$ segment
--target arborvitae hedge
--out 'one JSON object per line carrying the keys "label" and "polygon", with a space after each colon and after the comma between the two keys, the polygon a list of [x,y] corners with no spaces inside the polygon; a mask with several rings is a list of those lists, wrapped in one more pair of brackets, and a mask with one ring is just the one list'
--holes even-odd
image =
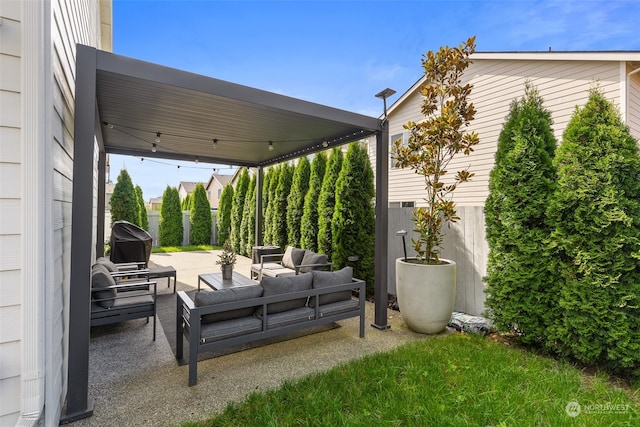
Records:
{"label": "arborvitae hedge", "polygon": [[136,197],[138,202],[139,216],[139,221],[138,225],[145,230],[149,230],[147,210],[144,201],[144,199],[141,187],[136,185],[135,188]]}
{"label": "arborvitae hedge", "polygon": [[551,114],[543,106],[543,101],[535,89],[527,82],[524,98],[512,102],[509,115],[499,136],[495,165],[489,178],[489,195],[485,204],[486,233],[489,249],[486,284],[488,316],[492,318],[499,329],[507,331],[516,330],[523,342],[545,345],[547,330],[552,320],[557,292],[554,280],[549,269],[549,259],[546,255],[545,245],[549,238],[550,230],[546,218],[546,211],[555,180],[555,169],[552,162],[557,142],[553,134]]}
{"label": "arborvitae hedge", "polygon": [[288,244],[295,247],[300,247],[301,229],[300,229],[304,208],[304,200],[309,188],[310,168],[310,164],[306,156],[302,156],[299,160],[295,168],[290,192],[287,199],[286,219],[287,223],[288,240]]}
{"label": "arborvitae hedge", "polygon": [[340,148],[333,148],[327,163],[326,170],[318,200],[318,251],[328,255],[331,260],[332,257],[332,228],[331,224],[334,212],[336,183],[339,174],[342,167],[343,155]]}
{"label": "arborvitae hedge", "polygon": [[183,234],[182,213],[178,190],[174,187],[167,186],[163,196],[160,215],[159,230],[159,234],[160,246],[182,246]]}
{"label": "arborvitae hedge", "polygon": [[192,195],[188,194],[187,194],[181,203],[181,208],[183,211],[186,210],[191,210],[193,202]]}
{"label": "arborvitae hedge", "polygon": [[251,256],[251,250],[254,245],[255,227],[256,199],[255,195],[256,187],[256,177],[254,174],[250,181],[245,200],[244,210],[241,229],[241,249],[240,253],[246,256]]}
{"label": "arborvitae hedge", "polygon": [[288,196],[292,183],[294,168],[286,163],[281,165],[278,182],[273,200],[269,206],[273,205],[272,226],[272,243],[284,249],[287,245],[288,241],[287,223],[286,219],[287,201]]}
{"label": "arborvitae hedge", "polygon": [[273,175],[273,168],[269,168],[264,174],[264,178],[262,184],[262,206],[263,228],[262,232],[263,236],[263,240],[266,233],[266,226],[265,226],[270,194],[269,193],[269,187],[271,179]]}
{"label": "arborvitae hedge", "polygon": [[191,201],[190,218],[190,245],[207,245],[211,244],[212,218],[210,204],[206,194],[206,191],[202,183],[198,183],[195,188]]}
{"label": "arborvitae hedge", "polygon": [[111,224],[112,224],[116,221],[123,220],[128,221],[134,224],[139,224],[139,205],[132,181],[128,173],[125,169],[122,169],[119,175],[112,195],[110,201]]}
{"label": "arborvitae hedge", "polygon": [[560,275],[559,310],[550,333],[550,341],[556,351],[586,364],[596,364],[615,370],[638,367],[640,356],[640,181],[640,158],[638,152],[638,144],[620,118],[619,113],[600,91],[593,89],[585,107],[576,110],[563,135],[562,143],[556,152],[555,164],[558,170],[557,187],[551,199],[548,212],[553,228],[551,240],[551,253],[554,267]]}
{"label": "arborvitae hedge", "polygon": [[357,143],[352,143],[349,147],[336,183],[335,194],[335,206],[332,221],[332,260],[335,268],[341,268],[348,264],[348,257],[355,255],[359,257],[357,276],[367,282],[367,294],[373,294],[374,286],[375,223],[373,200],[375,195],[373,173],[367,151]]}
{"label": "arborvitae hedge", "polygon": [[326,167],[327,158],[324,152],[318,152],[315,156],[311,164],[310,185],[304,203],[304,210],[301,222],[301,239],[300,243],[301,247],[313,251],[318,251],[318,245],[317,240],[318,234],[318,200]]}
{"label": "arborvitae hedge", "polygon": [[232,184],[228,183],[224,187],[219,201],[216,222],[217,220],[217,243],[220,245],[229,240],[231,229],[231,213],[233,202],[234,190]]}
{"label": "arborvitae hedge", "polygon": [[231,213],[232,218],[231,225],[231,243],[233,248],[236,253],[239,253],[241,249],[241,237],[240,239],[242,221],[242,217],[244,210],[244,205],[249,182],[249,177],[247,169],[243,167],[234,191],[234,198]]}
{"label": "arborvitae hedge", "polygon": [[277,213],[275,211],[277,207],[275,201],[276,190],[279,180],[280,174],[282,170],[282,165],[277,165],[270,168],[270,175],[268,191],[268,207],[267,205],[264,221],[264,244],[274,244],[274,235],[273,231],[274,217]]}

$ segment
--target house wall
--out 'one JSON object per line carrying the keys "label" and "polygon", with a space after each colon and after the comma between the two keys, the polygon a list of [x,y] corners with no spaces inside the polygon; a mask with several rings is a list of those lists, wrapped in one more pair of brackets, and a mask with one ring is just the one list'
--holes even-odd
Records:
{"label": "house wall", "polygon": [[[559,141],[577,105],[583,106],[595,81],[605,95],[625,113],[633,135],[640,136],[640,73],[631,76],[628,92],[624,83],[626,76],[619,61],[604,61],[494,60],[485,59],[474,61],[467,71],[464,80],[474,85],[471,98],[478,112],[471,128],[479,133],[480,143],[470,156],[460,156],[450,164],[449,170],[454,171],[470,166],[470,170],[476,174],[472,181],[459,186],[455,196],[461,220],[447,231],[442,256],[458,262],[458,289],[455,310],[481,316],[484,306],[484,285],[481,278],[486,274],[486,262],[488,251],[485,235],[483,206],[488,193],[489,174],[493,166],[498,137],[513,99],[523,97],[525,79],[530,79],[543,98],[545,107],[551,112],[555,136]],[[403,201],[415,202],[417,206],[424,205],[424,181],[412,171],[392,168],[389,172],[389,205],[394,206]],[[394,235],[397,230],[404,229],[408,231],[407,241],[408,255],[412,256],[411,241],[412,235],[411,209],[394,209],[389,210],[389,243],[388,288],[390,293],[395,294],[395,258],[402,256],[401,238]],[[404,132],[403,125],[410,120],[418,121],[423,118],[420,112],[421,97],[419,91],[420,85],[415,85],[411,93],[406,93],[402,102],[392,107],[389,113],[389,138]],[[375,166],[375,140],[369,140],[369,156]]]}
{"label": "house wall", "polygon": [[212,209],[217,209],[219,205],[219,192],[222,192],[223,187],[220,182],[216,179],[211,179],[211,185],[206,189],[209,202]]}
{"label": "house wall", "polygon": [[[80,43],[110,50],[111,1],[77,0],[55,0],[50,2],[0,1],[0,8],[0,142],[0,250],[0,425],[13,425],[19,422],[38,422],[45,425],[57,425],[66,393],[66,353],[67,346],[70,252],[75,60],[75,44]],[[107,44],[100,44],[101,34],[109,34]]]}

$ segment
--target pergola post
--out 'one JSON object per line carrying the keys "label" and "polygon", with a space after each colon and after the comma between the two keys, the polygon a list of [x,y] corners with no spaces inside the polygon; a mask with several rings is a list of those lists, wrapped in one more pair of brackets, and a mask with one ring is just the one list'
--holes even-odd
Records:
{"label": "pergola post", "polygon": [[256,198],[255,202],[256,206],[255,229],[255,233],[254,240],[256,246],[261,246],[263,243],[263,237],[262,233],[263,227],[262,202],[262,189],[264,178],[264,171],[262,166],[258,166],[256,173],[256,189],[255,194]]}
{"label": "pergola post", "polygon": [[387,286],[388,264],[388,167],[389,163],[388,142],[388,122],[381,124],[382,130],[376,134],[376,179],[375,234],[375,313],[374,322],[372,326],[378,329],[387,329],[390,327],[387,323],[388,291]]}

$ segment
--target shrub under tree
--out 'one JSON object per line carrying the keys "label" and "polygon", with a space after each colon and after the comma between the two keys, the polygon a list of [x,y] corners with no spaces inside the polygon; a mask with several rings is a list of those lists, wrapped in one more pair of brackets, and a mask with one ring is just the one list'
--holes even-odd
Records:
{"label": "shrub under tree", "polygon": [[374,286],[375,220],[373,201],[375,194],[373,172],[367,151],[358,143],[352,143],[349,147],[336,183],[335,194],[335,206],[332,221],[332,260],[335,268],[341,268],[348,264],[348,257],[357,256],[359,260],[357,275],[367,282],[367,294],[373,294]]}
{"label": "shrub under tree", "polygon": [[326,170],[318,200],[318,251],[328,255],[330,260],[332,257],[332,221],[335,204],[335,198],[336,182],[342,166],[343,158],[343,154],[340,148],[333,148],[327,162]]}
{"label": "shrub under tree", "polygon": [[145,204],[143,195],[142,190],[140,186],[136,185],[135,187],[135,191],[138,204],[139,214],[139,221],[138,225],[145,230],[149,230],[147,210]]}
{"label": "shrub under tree", "polygon": [[494,168],[490,173],[488,197],[485,204],[486,235],[489,246],[489,251],[486,281],[488,315],[499,329],[505,331],[516,330],[521,341],[531,344],[545,345],[547,329],[551,323],[557,290],[549,268],[549,259],[545,254],[545,245],[549,238],[550,230],[546,216],[546,211],[555,181],[555,169],[552,162],[557,143],[553,133],[551,113],[543,107],[543,101],[536,89],[527,82],[524,98],[513,101],[507,119],[499,136]]}
{"label": "shrub under tree", "polygon": [[184,228],[183,230],[182,213],[178,190],[174,187],[168,186],[163,194],[162,203],[160,212],[159,229],[159,236],[160,246],[182,246]]}
{"label": "shrub under tree", "polygon": [[552,327],[550,341],[556,351],[586,364],[597,364],[613,370],[637,368],[640,357],[640,209],[640,161],[637,142],[631,135],[616,109],[598,89],[592,89],[585,107],[576,109],[563,135],[562,143],[556,152],[557,186],[549,205],[548,214],[553,225],[551,251],[553,266],[560,273],[559,316]]}
{"label": "shrub under tree", "polygon": [[272,213],[272,243],[284,249],[287,245],[288,241],[287,223],[286,219],[287,199],[291,187],[293,176],[293,167],[285,163],[280,166],[280,172],[278,178],[278,182],[273,200],[269,205],[273,205]]}
{"label": "shrub under tree", "polygon": [[127,221],[137,225],[139,222],[139,207],[137,198],[131,178],[126,169],[122,169],[119,175],[112,195],[110,201],[111,224],[121,220]]}
{"label": "shrub under tree", "polygon": [[241,249],[240,253],[250,257],[253,245],[254,245],[255,227],[256,199],[255,195],[256,187],[256,176],[254,175],[251,179],[248,188],[244,206],[244,210],[241,229]]}
{"label": "shrub under tree", "polygon": [[207,245],[211,244],[212,218],[210,204],[206,194],[206,191],[202,183],[198,183],[195,188],[191,199],[190,220],[190,245]]}
{"label": "shrub under tree", "polygon": [[301,247],[316,252],[318,249],[318,200],[325,172],[327,159],[324,152],[318,152],[315,156],[311,164],[310,182],[309,189],[305,198],[304,204],[303,215],[301,221],[301,239],[300,243]]}
{"label": "shrub under tree", "polygon": [[234,189],[231,183],[225,185],[221,194],[218,206],[216,222],[217,222],[217,239],[218,245],[221,245],[228,241],[230,237],[231,227],[231,213],[233,202]]}
{"label": "shrub under tree", "polygon": [[287,224],[288,244],[295,247],[300,247],[301,231],[301,222],[304,210],[304,201],[309,188],[310,168],[310,163],[305,155],[299,159],[294,171],[291,188],[287,200],[286,218]]}
{"label": "shrub under tree", "polygon": [[249,176],[247,168],[243,168],[238,179],[238,181],[234,190],[234,196],[231,214],[232,219],[231,222],[231,245],[236,253],[240,252],[241,248],[241,233],[242,217],[244,210],[244,205],[249,182]]}

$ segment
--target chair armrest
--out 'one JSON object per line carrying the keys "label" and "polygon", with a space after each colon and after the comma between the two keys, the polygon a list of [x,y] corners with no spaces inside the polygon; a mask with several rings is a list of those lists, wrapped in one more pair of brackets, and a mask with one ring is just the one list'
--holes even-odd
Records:
{"label": "chair armrest", "polygon": [[110,274],[114,279],[117,278],[132,276],[147,276],[151,270],[147,269],[137,269],[135,270],[130,270],[115,272],[110,273]]}
{"label": "chair armrest", "polygon": [[261,255],[261,269],[265,262],[274,262],[274,260],[281,263],[282,259],[284,255],[283,253],[279,254],[265,254]]}
{"label": "chair armrest", "polygon": [[147,266],[145,262],[140,261],[138,262],[116,263],[116,268],[120,271],[138,270],[147,268]]}

